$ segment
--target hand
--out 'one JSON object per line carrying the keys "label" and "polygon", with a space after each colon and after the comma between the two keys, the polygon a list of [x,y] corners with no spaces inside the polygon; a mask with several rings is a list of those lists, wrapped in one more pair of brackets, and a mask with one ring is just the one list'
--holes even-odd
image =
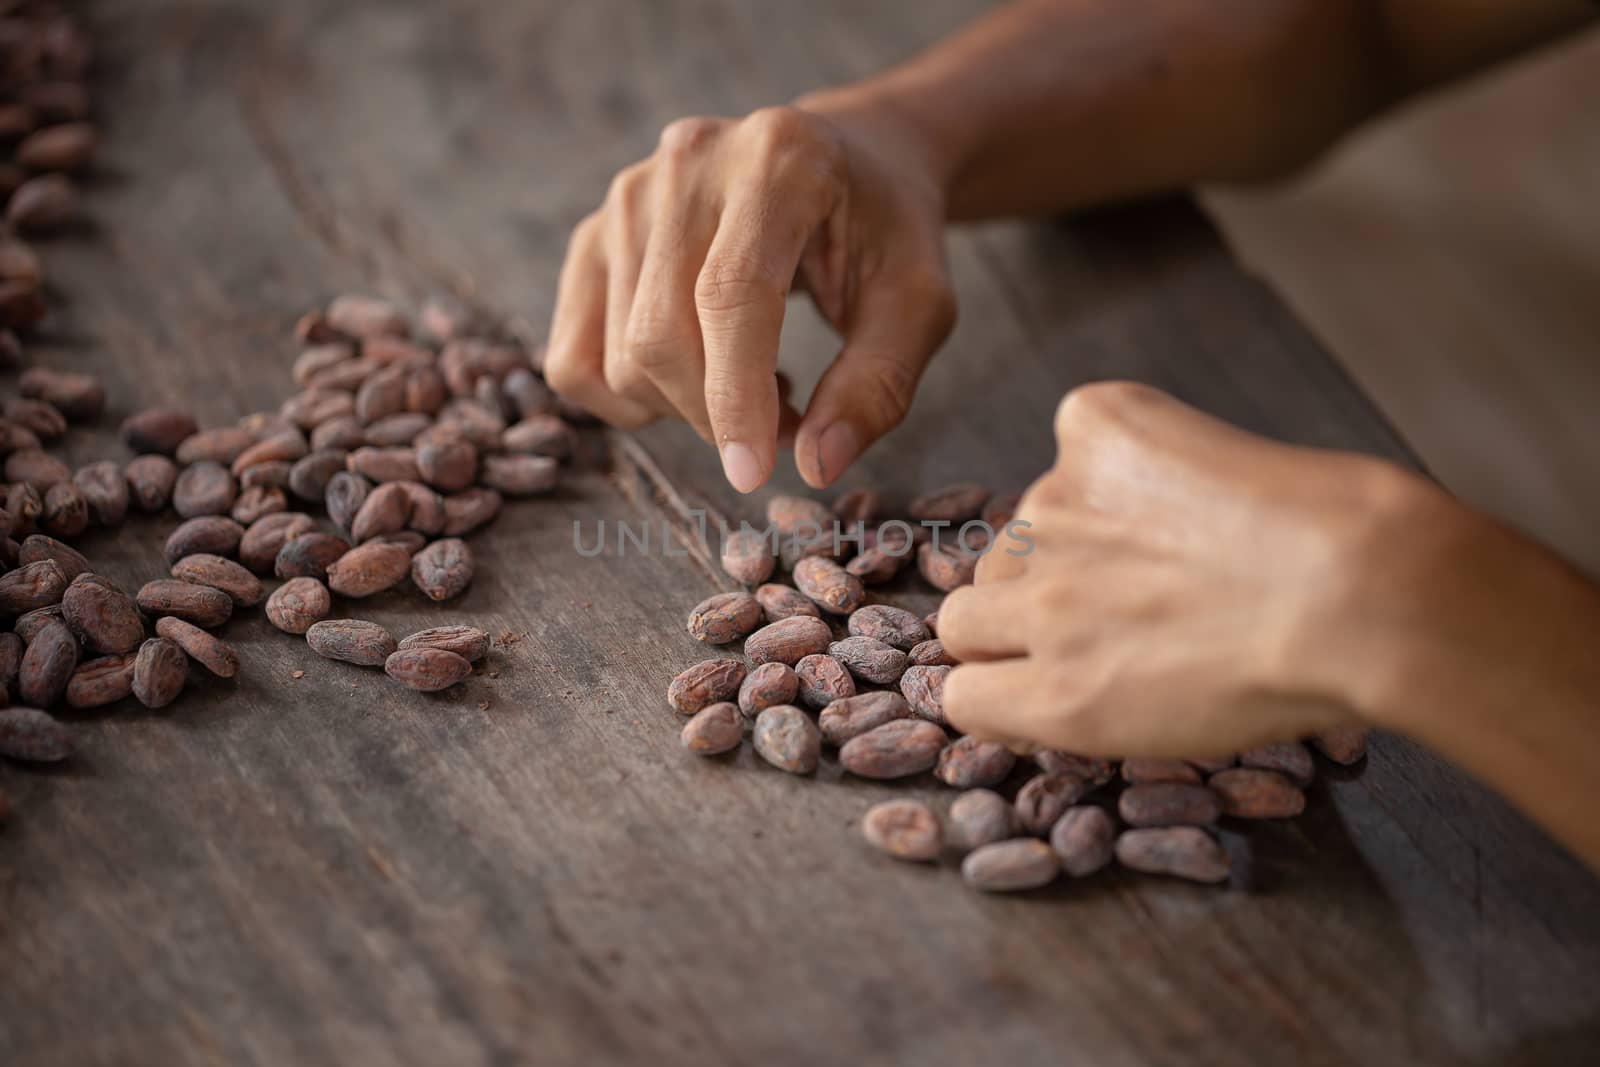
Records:
{"label": "hand", "polygon": [[1024,494],[1017,513],[1035,547],[1026,555],[1007,555],[1005,540],[979,564],[976,584],[953,592],[940,609],[940,638],[963,663],[950,674],[943,694],[948,719],[965,731],[1003,740],[1107,756],[1210,756],[1343,725],[1363,715],[1362,696],[1348,681],[1380,662],[1366,653],[1389,632],[1414,625],[1384,603],[1396,569],[1409,565],[1400,535],[1425,506],[1458,507],[1417,477],[1367,457],[1289,447],[1243,433],[1146,387],[1111,382],[1077,389],[1063,401],[1056,416],[1058,462]]}
{"label": "hand", "polygon": [[[778,444],[792,440],[801,477],[817,489],[832,483],[867,446],[902,420],[924,366],[954,324],[954,304],[943,256],[944,199],[928,151],[886,117],[825,104],[819,97],[813,105],[760,110],[743,119],[688,118],[668,125],[653,156],[618,173],[602,207],[575,228],[562,271],[547,353],[546,373],[552,387],[616,426],[635,427],[665,415],[682,418],[718,447],[729,482],[742,493],[757,489],[773,471]],[[792,286],[802,288],[843,338],[843,350],[818,382],[803,416],[788,404],[775,371],[786,298]]]}

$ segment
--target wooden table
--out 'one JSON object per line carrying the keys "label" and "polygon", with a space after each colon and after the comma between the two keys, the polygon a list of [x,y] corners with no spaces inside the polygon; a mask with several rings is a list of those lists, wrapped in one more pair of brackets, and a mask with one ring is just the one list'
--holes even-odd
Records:
{"label": "wooden table", "polygon": [[[744,752],[728,762],[687,757],[661,693],[674,672],[705,653],[681,631],[685,609],[724,580],[695,557],[577,556],[572,523],[648,519],[677,525],[686,506],[750,515],[722,485],[709,452],[673,427],[626,439],[591,435],[581,470],[555,497],[516,506],[476,541],[482,575],[449,616],[398,594],[361,611],[401,632],[458,614],[521,637],[458,693],[432,698],[402,692],[373,673],[323,661],[255,618],[229,625],[245,664],[236,684],[201,683],[172,709],[87,715],[76,728],[82,754],[52,774],[0,768],[17,811],[0,836],[0,1063],[22,1064],[1084,1064],[1559,1063],[1593,1062],[1600,1002],[1600,896],[1594,879],[1493,797],[1409,744],[1380,738],[1361,773],[1325,777],[1301,820],[1250,829],[1240,885],[1221,891],[1112,872],[1015,900],[978,897],[949,868],[900,865],[867,853],[852,825],[872,800],[938,790],[784,776]],[[214,423],[275,404],[285,393],[296,313],[343,289],[371,290],[408,300],[452,289],[542,329],[567,228],[594,204],[610,171],[649,150],[658,127],[679,113],[740,111],[872,69],[945,33],[984,4],[620,3],[155,0],[92,6],[104,53],[99,92],[109,140],[90,201],[94,227],[47,249],[58,315],[36,358],[104,374],[120,414],[151,403],[189,404]],[[1017,488],[1050,461],[1049,412],[1074,382],[1115,375],[1146,380],[1256,431],[1405,458],[1403,445],[1265,289],[1240,274],[1192,208],[1170,204],[1067,223],[961,230],[950,241],[964,317],[905,427],[870,454],[858,478],[909,492],[966,476]],[[113,578],[133,585],[159,573],[163,523],[143,521],[88,545]],[[803,380],[831,353],[826,335],[797,310],[784,355]],[[105,449],[103,433],[72,438],[75,457]]]}

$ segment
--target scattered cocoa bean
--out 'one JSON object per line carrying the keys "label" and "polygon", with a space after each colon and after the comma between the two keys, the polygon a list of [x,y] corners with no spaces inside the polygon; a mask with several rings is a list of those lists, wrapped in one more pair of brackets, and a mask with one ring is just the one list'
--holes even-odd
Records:
{"label": "scattered cocoa bean", "polygon": [[91,569],[90,561],[80,552],[55,538],[41,534],[33,534],[24,539],[18,549],[18,562],[22,564],[34,563],[44,560],[53,560],[59,568],[65,581],[70,582]]}
{"label": "scattered cocoa bean", "polygon": [[158,619],[155,626],[157,634],[174,642],[192,658],[216,676],[230,678],[236,674],[239,666],[237,654],[231,646],[202,629],[178,617],[169,615]]}
{"label": "scattered cocoa bean", "polygon": [[1151,827],[1185,825],[1205,826],[1213,824],[1221,814],[1222,804],[1219,796],[1205,786],[1173,782],[1156,782],[1129,786],[1118,798],[1118,812],[1124,821],[1133,827]]}
{"label": "scattered cocoa bean", "polygon": [[367,446],[350,451],[346,464],[350,470],[360,474],[375,483],[394,481],[418,481],[421,477],[416,461],[414,449],[409,447],[379,447]]}
{"label": "scattered cocoa bean", "polygon": [[1121,763],[1121,775],[1125,782],[1136,785],[1140,784],[1173,783],[1196,785],[1201,784],[1201,776],[1191,764],[1183,760],[1147,758],[1129,758]]}
{"label": "scattered cocoa bean", "polygon": [[202,462],[210,462],[222,465],[229,465],[256,442],[255,435],[240,426],[199,430],[182,440],[175,450],[177,463],[187,466]]}
{"label": "scattered cocoa bean", "polygon": [[941,751],[934,770],[935,776],[951,787],[964,790],[999,785],[1008,777],[1016,763],[1016,756],[1002,744],[973,737],[960,737]]}
{"label": "scattered cocoa bean", "polygon": [[723,658],[703,661],[680,672],[670,683],[667,693],[668,703],[682,715],[691,715],[708,705],[733,699],[737,694],[746,676],[746,666],[737,660]]}
{"label": "scattered cocoa bean", "polygon": [[501,444],[506,451],[544,456],[560,461],[570,459],[576,452],[579,440],[577,432],[572,426],[555,414],[536,414],[527,417],[507,428],[502,435]]}
{"label": "scattered cocoa bean", "polygon": [[54,485],[70,481],[72,471],[61,460],[39,449],[21,449],[12,452],[5,458],[4,473],[8,481],[25,483],[41,493]]}
{"label": "scattered cocoa bean", "polygon": [[973,789],[961,793],[952,803],[948,811],[946,840],[949,845],[963,853],[1017,836],[1021,831],[1013,805],[998,793],[988,789]]}
{"label": "scattered cocoa bean", "polygon": [[1238,760],[1241,766],[1277,771],[1301,787],[1309,785],[1315,776],[1314,761],[1308,748],[1299,742],[1291,741],[1261,746],[1238,753]]}
{"label": "scattered cocoa bean", "polygon": [[20,664],[18,683],[19,696],[26,704],[46,708],[52,707],[61,701],[68,683],[78,663],[80,652],[79,641],[63,622],[51,622],[42,628],[28,645]]}
{"label": "scattered cocoa bean", "polygon": [[835,702],[856,695],[856,689],[853,678],[843,664],[829,655],[813,654],[804,657],[795,665],[794,670],[799,684],[798,691],[799,700],[804,706],[819,710]]}
{"label": "scattered cocoa bean", "polygon": [[9,422],[26,428],[42,440],[53,441],[66,433],[68,426],[67,418],[52,405],[42,400],[12,399],[4,403],[4,416]]}
{"label": "scattered cocoa bean", "polygon": [[307,642],[312,651],[323,657],[363,666],[381,666],[399,647],[388,630],[376,623],[363,620],[341,619],[320,621],[313,624],[305,631]]}
{"label": "scattered cocoa bean", "polygon": [[1120,865],[1146,873],[1168,875],[1204,883],[1226,882],[1230,872],[1230,862],[1227,853],[1211,835],[1199,827],[1181,826],[1165,828],[1131,829],[1118,835],[1114,847],[1115,855]]}
{"label": "scattered cocoa bean", "polygon": [[946,545],[936,547],[931,544],[924,544],[918,548],[917,560],[919,572],[927,582],[940,591],[948,593],[959,587],[972,583],[978,556]]}
{"label": "scattered cocoa bean", "polygon": [[334,474],[329,480],[324,499],[329,518],[339,527],[347,532],[351,530],[355,518],[372,492],[373,484],[362,475],[349,471]]}
{"label": "scattered cocoa bean", "polygon": [[398,647],[402,650],[417,648],[438,648],[457,654],[471,663],[476,663],[487,655],[490,645],[490,635],[479,628],[463,625],[446,625],[418,631],[400,641]]}
{"label": "scattered cocoa bean", "polygon": [[403,412],[405,408],[407,368],[403,366],[391,366],[370,375],[360,386],[355,395],[355,416],[365,424],[370,424],[384,417]]}
{"label": "scattered cocoa bean", "polygon": [[47,174],[25,181],[13,191],[6,208],[6,218],[17,233],[26,235],[41,234],[60,229],[72,220],[77,211],[77,197],[72,185],[63,175]]}
{"label": "scattered cocoa bean", "polygon": [[862,607],[851,614],[848,621],[848,632],[854,636],[871,638],[907,653],[920,644],[930,639],[930,634],[921,619],[909,611],[887,605],[875,604]]}
{"label": "scattered cocoa bean", "polygon": [[288,504],[286,495],[283,490],[274,486],[258,486],[248,488],[240,493],[230,513],[235,520],[247,526],[268,515],[282,513],[287,510]]}
{"label": "scattered cocoa bean", "polygon": [[961,865],[963,880],[972,888],[986,892],[1024,891],[1042,887],[1055,880],[1059,872],[1059,861],[1053,850],[1042,841],[1024,838],[1001,841],[980,846],[966,856]]}
{"label": "scattered cocoa bean", "polygon": [[274,563],[273,573],[280,579],[303,577],[325,579],[329,566],[351,550],[349,543],[342,539],[329,534],[315,531],[296,536],[285,542]]}
{"label": "scattered cocoa bean", "polygon": [[559,480],[559,462],[546,456],[523,454],[487,455],[482,458],[480,479],[483,484],[502,493],[514,496],[530,495],[545,492],[555,487]]}
{"label": "scattered cocoa bean", "polygon": [[763,584],[758,587],[754,595],[762,607],[765,617],[770,624],[790,618],[802,616],[821,619],[821,611],[811,600],[794,588],[779,584]]}
{"label": "scattered cocoa bean", "polygon": [[1081,778],[1089,789],[1097,789],[1109,783],[1116,774],[1116,765],[1108,760],[1055,750],[1042,750],[1035,753],[1032,758],[1040,770],[1048,774],[1068,774]]}
{"label": "scattered cocoa bean", "polygon": [[164,510],[170,501],[178,475],[178,468],[166,455],[140,455],[129,462],[124,472],[129,488],[132,503],[145,513],[154,513]]}
{"label": "scattered cocoa bean", "polygon": [[502,496],[494,490],[478,487],[447,496],[444,501],[446,524],[441,532],[446,536],[463,536],[491,522],[500,512],[502,505]]}
{"label": "scattered cocoa bean", "polygon": [[831,634],[827,625],[819,618],[799,615],[781,619],[756,631],[746,639],[744,651],[754,664],[777,661],[793,666],[806,656],[826,651],[830,642]]}
{"label": "scattered cocoa bean", "polygon": [[148,408],[130,415],[123,422],[120,429],[121,438],[130,450],[136,453],[153,453],[172,456],[184,441],[197,433],[200,427],[194,417],[186,412],[168,409]]}
{"label": "scattered cocoa bean", "polygon": [[185,468],[177,478],[172,497],[174,509],[184,518],[212,515],[226,515],[232,507],[237,495],[237,487],[233,477],[221,464],[210,461],[202,461]]}
{"label": "scattered cocoa bean", "polygon": [[911,718],[911,713],[904,700],[899,694],[887,691],[873,691],[839,699],[823,708],[819,717],[819,725],[823,738],[831,745],[839,747],[860,736],[891,722]]}
{"label": "scattered cocoa bean", "polygon": [[918,497],[909,504],[907,512],[912,518],[920,522],[945,522],[956,524],[979,517],[991,494],[987,488],[974,483],[958,483],[931,492]]}
{"label": "scattered cocoa bean", "polygon": [[472,673],[471,664],[463,657],[442,648],[418,647],[395,651],[384,663],[385,673],[407,687],[424,692],[436,692],[461,682]]}
{"label": "scattered cocoa bean", "polygon": [[828,654],[843,663],[855,677],[864,682],[883,685],[896,685],[907,671],[908,659],[907,654],[871,637],[847,637],[829,645]]}
{"label": "scattered cocoa bean", "polygon": [[309,452],[289,467],[285,484],[298,499],[310,502],[324,502],[328,486],[335,476],[345,471],[349,453],[344,449],[323,447]]}
{"label": "scattered cocoa bean", "polygon": [[58,603],[30,611],[17,618],[13,630],[24,642],[30,643],[45,626],[63,621],[62,609]]}
{"label": "scattered cocoa bean", "polygon": [[1049,835],[1050,846],[1057,856],[1063,870],[1068,876],[1077,878],[1086,877],[1108,866],[1113,857],[1116,832],[1112,819],[1103,809],[1089,804],[1068,808],[1056,822]]}
{"label": "scattered cocoa bean", "polygon": [[82,573],[70,583],[64,593],[61,606],[65,623],[90,651],[106,655],[126,653],[135,649],[144,638],[144,621],[134,600],[103,577],[92,573]]}
{"label": "scattered cocoa bean", "polygon": [[72,755],[73,747],[69,733],[61,723],[44,711],[29,707],[0,707],[0,756],[27,762],[58,762]]}
{"label": "scattered cocoa bean", "polygon": [[465,489],[471,485],[477,473],[478,455],[476,447],[468,440],[421,445],[416,449],[417,464],[422,481],[442,492],[455,492]]}
{"label": "scattered cocoa bean", "polygon": [[802,775],[814,772],[820,760],[820,735],[816,726],[802,710],[791,705],[776,705],[760,711],[755,721],[752,740],[756,752],[770,764],[789,773]]}
{"label": "scattered cocoa bean", "polygon": [[15,161],[27,169],[37,171],[75,171],[84,168],[93,156],[98,144],[98,136],[93,126],[85,122],[68,122],[45,127],[24,138],[16,148]]}
{"label": "scattered cocoa bean", "polygon": [[170,572],[173,578],[218,589],[229,595],[237,606],[252,606],[261,602],[265,594],[261,582],[240,564],[214,554],[198,553],[184,557],[171,566]]}
{"label": "scattered cocoa bean", "polygon": [[1304,793],[1286,776],[1273,770],[1239,767],[1221,771],[1207,778],[1207,786],[1220,797],[1223,813],[1233,817],[1250,819],[1287,818],[1299,815],[1304,809]]}
{"label": "scattered cocoa bean", "polygon": [[680,736],[682,745],[694,754],[709,756],[727,752],[739,747],[743,740],[744,720],[738,708],[730,702],[719,702],[701,709],[684,724]]}
{"label": "scattered cocoa bean", "polygon": [[845,566],[847,573],[858,578],[865,585],[876,585],[885,583],[894,579],[910,558],[907,554],[897,554],[878,545],[864,550],[849,561]]}
{"label": "scattered cocoa bean", "polygon": [[116,527],[125,520],[130,502],[129,486],[121,468],[108,460],[88,464],[78,469],[73,476],[72,483],[81,494],[87,505],[89,514],[94,522],[104,527]]}
{"label": "scattered cocoa bean", "polygon": [[295,577],[290,579],[272,593],[266,602],[265,613],[270,623],[281,631],[292,634],[304,634],[312,625],[325,619],[331,614],[331,595],[321,581],[311,577]]}
{"label": "scattered cocoa bean", "polygon": [[131,695],[136,654],[128,653],[97,658],[80,663],[67,684],[65,695],[67,705],[73,709],[84,710],[112,704]]}
{"label": "scattered cocoa bean", "polygon": [[860,581],[831,559],[820,556],[810,556],[800,560],[794,565],[793,578],[800,591],[826,612],[838,615],[848,615],[860,608],[865,596]]}
{"label": "scattered cocoa bean", "polygon": [[954,667],[960,662],[947,652],[942,642],[935,637],[913,646],[908,656],[910,666],[939,666]]}
{"label": "scattered cocoa bean", "polygon": [[410,560],[410,571],[414,583],[423,593],[436,602],[450,599],[463,593],[474,577],[475,563],[472,552],[465,542],[453,537],[433,542],[420,550]]}
{"label": "scattered cocoa bean", "polygon": [[1222,756],[1199,759],[1191,758],[1185,761],[1195,768],[1203,775],[1209,775],[1237,765],[1237,754],[1227,754]]}
{"label": "scattered cocoa bean", "polygon": [[450,520],[443,496],[420,482],[400,481],[392,484],[398,486],[407,495],[410,505],[408,528],[427,537],[435,537],[443,533]]}
{"label": "scattered cocoa bean", "polygon": [[354,338],[365,339],[383,336],[405,338],[410,334],[409,324],[403,313],[393,304],[379,298],[355,294],[344,294],[333,299],[326,308],[325,319],[328,326],[338,334]]}
{"label": "scattered cocoa bean", "polygon": [[368,495],[353,519],[349,528],[352,539],[357,544],[385,534],[397,532],[405,528],[411,516],[412,504],[410,496],[400,483],[389,482],[377,486]]}
{"label": "scattered cocoa bean", "polygon": [[699,603],[690,614],[687,624],[688,633],[697,640],[714,645],[729,644],[743,639],[760,627],[762,620],[762,608],[754,597],[745,592],[732,592],[713,595]]}
{"label": "scattered cocoa bean", "polygon": [[847,741],[839,750],[839,762],[843,768],[858,776],[877,779],[888,779],[904,777],[932,769],[949,740],[943,730],[935,724],[919,719],[898,719],[869,730]]}
{"label": "scattered cocoa bean", "polygon": [[947,724],[942,705],[943,688],[951,668],[946,666],[907,666],[899,679],[899,688],[914,715],[942,726]]}
{"label": "scattered cocoa bean", "polygon": [[54,560],[45,559],[32,563],[28,563],[0,576],[0,614],[17,616],[36,609],[59,603],[68,583],[60,567]]}
{"label": "scattered cocoa bean", "polygon": [[352,415],[327,420],[317,425],[310,434],[309,443],[313,451],[308,456],[317,452],[329,452],[336,451],[346,453],[346,459],[340,463],[340,470],[347,469],[347,453],[368,444],[365,427]]}
{"label": "scattered cocoa bean", "polygon": [[795,702],[799,691],[799,679],[794,669],[785,664],[769,661],[749,671],[739,689],[737,703],[742,714],[750,720],[767,707]]}
{"label": "scattered cocoa bean", "polygon": [[258,574],[271,573],[277,557],[284,545],[298,536],[315,531],[315,521],[304,513],[276,512],[262,517],[250,525],[236,544],[240,562],[249,570]]}
{"label": "scattered cocoa bean", "polygon": [[942,848],[942,836],[938,819],[925,803],[913,800],[897,799],[878,803],[866,812],[861,823],[862,836],[873,847],[895,858],[915,862],[936,860]]}
{"label": "scattered cocoa bean", "polygon": [[744,527],[731,533],[724,539],[721,552],[721,566],[730,577],[746,586],[759,585],[772,575],[776,565],[776,553],[773,544],[759,531]]}
{"label": "scattered cocoa bean", "polygon": [[136,603],[146,614],[154,616],[172,615],[203,627],[212,628],[222,625],[231,617],[234,600],[222,590],[177,579],[158,579],[145,584],[136,595]]}
{"label": "scattered cocoa bean", "polygon": [[389,589],[407,577],[411,568],[411,555],[401,546],[376,541],[354,547],[327,567],[327,584],[334,593],[351,598],[364,598]]}
{"label": "scattered cocoa bean", "polygon": [[1018,792],[1015,803],[1019,822],[1024,832],[1042,837],[1048,833],[1056,821],[1066,809],[1076,804],[1089,791],[1085,781],[1075,775],[1063,773],[1044,773],[1029,779]]}
{"label": "scattered cocoa bean", "polygon": [[87,529],[89,522],[89,509],[87,500],[71,481],[51,485],[44,494],[43,510],[38,524],[46,531],[59,538],[75,539]]}

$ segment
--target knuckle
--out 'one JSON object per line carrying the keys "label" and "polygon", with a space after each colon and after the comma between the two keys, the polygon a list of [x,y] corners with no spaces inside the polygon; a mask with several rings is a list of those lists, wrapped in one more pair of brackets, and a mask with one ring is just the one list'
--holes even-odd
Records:
{"label": "knuckle", "polygon": [[1129,410],[1149,403],[1158,393],[1153,388],[1134,382],[1112,380],[1088,383],[1072,389],[1059,404],[1055,417],[1055,427],[1058,435],[1067,435],[1083,427],[1098,427],[1121,418]]}
{"label": "knuckle", "polygon": [[664,371],[683,363],[689,342],[685,331],[674,327],[670,321],[651,316],[636,317],[630,321],[625,334],[623,344],[627,362],[648,374]]}
{"label": "knuckle", "polygon": [[590,378],[580,361],[563,349],[551,352],[545,368],[545,379],[550,388],[559,394],[570,397],[583,390],[586,385],[590,383]]}
{"label": "knuckle", "polygon": [[708,147],[720,131],[722,124],[721,120],[699,116],[689,116],[675,120],[664,127],[658,140],[658,153],[664,158],[680,161],[694,157]]}
{"label": "knuckle", "polygon": [[630,165],[617,172],[612,178],[607,191],[606,200],[607,208],[630,210],[637,202],[649,180],[650,168],[648,162],[638,162]]}
{"label": "knuckle", "polygon": [[587,215],[575,225],[568,239],[566,250],[566,258],[570,261],[585,255],[596,246],[603,224],[603,212],[597,209]]}
{"label": "knuckle", "polygon": [[726,312],[782,300],[785,292],[758,266],[724,254],[706,260],[696,280],[695,289],[696,304],[703,311]]}
{"label": "knuckle", "polygon": [[769,155],[789,151],[813,140],[815,119],[808,113],[789,106],[774,106],[756,110],[749,115],[745,121],[746,128],[760,150]]}
{"label": "knuckle", "polygon": [[879,360],[871,364],[867,372],[861,375],[858,381],[865,394],[864,399],[865,407],[877,424],[879,433],[886,432],[901,423],[909,412],[917,381],[916,373],[902,363],[891,360]]}

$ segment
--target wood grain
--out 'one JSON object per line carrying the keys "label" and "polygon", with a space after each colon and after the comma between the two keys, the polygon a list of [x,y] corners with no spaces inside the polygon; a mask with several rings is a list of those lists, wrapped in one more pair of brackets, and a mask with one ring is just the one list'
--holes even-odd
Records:
{"label": "wood grain", "polygon": [[[895,789],[842,777],[830,760],[814,781],[779,774],[749,753],[703,761],[681,752],[664,685],[705,651],[681,631],[686,610],[720,580],[694,555],[575,554],[572,524],[648,519],[680,530],[687,508],[748,509],[723,488],[711,456],[679,428],[656,427],[632,439],[590,434],[579,471],[556,497],[515,507],[476,541],[480,578],[449,615],[406,595],[360,609],[399,632],[461,616],[517,637],[456,695],[404,694],[372,672],[321,661],[256,618],[229,624],[244,665],[236,682],[206,681],[166,712],[118,710],[81,719],[81,755],[53,774],[0,769],[18,812],[0,836],[0,1060],[8,1064],[1005,1063],[1175,1064],[1557,1062],[1594,1042],[1600,997],[1600,898],[1594,880],[1492,797],[1405,742],[1380,740],[1361,775],[1329,774],[1300,821],[1229,836],[1243,867],[1239,887],[1218,891],[1113,873],[1012,900],[965,892],[951,869],[900,865],[868,853],[853,825],[870,802],[892,795],[949,796],[930,783]],[[96,7],[108,141],[92,232],[47,251],[62,310],[38,358],[104,373],[122,410],[157,402],[193,404],[211,422],[275,404],[287,385],[288,327],[300,311],[347,287],[407,298],[451,288],[542,330],[566,230],[671,116],[744,109],[878,66],[954,26],[982,5],[966,0],[917,5],[550,3],[152,2]],[[966,476],[1017,488],[1050,461],[1050,410],[1072,383],[1111,375],[1144,379],[1263,433],[1405,458],[1401,446],[1353,386],[1264,288],[1239,273],[1192,207],[1170,203],[1059,225],[1006,225],[953,234],[951,252],[964,318],[907,425],[870,455],[858,477],[906,494]],[[144,519],[87,547],[114,579],[133,584],[158,572],[161,524]],[[804,382],[831,353],[829,338],[798,309],[786,330],[785,359]]]}

